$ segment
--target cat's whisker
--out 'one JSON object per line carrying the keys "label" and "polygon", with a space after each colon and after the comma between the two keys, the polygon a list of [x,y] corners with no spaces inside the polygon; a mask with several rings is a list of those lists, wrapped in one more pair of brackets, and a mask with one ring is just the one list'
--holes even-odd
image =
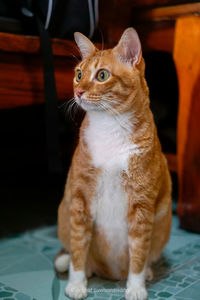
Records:
{"label": "cat's whisker", "polygon": [[67,102],[66,99],[64,102],[58,105],[57,106],[58,109],[62,108]]}
{"label": "cat's whisker", "polygon": [[131,133],[131,130],[129,125],[128,122],[122,122],[120,118],[120,114],[117,110],[112,107],[107,103],[101,103],[101,107],[106,111],[109,111],[114,118],[119,124],[121,128],[122,128],[130,133]]}
{"label": "cat's whisker", "polygon": [[66,101],[60,105],[57,106],[58,110],[59,109],[63,108],[63,106],[67,105],[67,101]]}
{"label": "cat's whisker", "polygon": [[71,111],[73,103],[71,100],[70,104],[69,102],[67,108],[66,106],[65,115],[65,120],[67,115],[71,118],[69,119],[72,119]]}
{"label": "cat's whisker", "polygon": [[72,99],[68,100],[67,105],[68,108],[72,103],[74,103],[75,100],[73,99],[75,98],[70,98]]}
{"label": "cat's whisker", "polygon": [[[69,99],[67,99],[64,103],[64,104],[68,103],[73,100],[74,100],[74,97],[73,97]],[[58,108],[62,107],[63,105],[62,103],[59,107],[58,105]]]}
{"label": "cat's whisker", "polygon": [[99,95],[90,95],[90,98],[99,98]]}
{"label": "cat's whisker", "polygon": [[87,99],[98,99],[100,97],[98,96],[89,95],[91,96],[87,97]]}
{"label": "cat's whisker", "polygon": [[74,100],[74,98],[72,98],[66,101],[60,105],[59,105],[56,107],[60,110],[63,110],[65,114],[66,112],[66,111],[70,105]]}
{"label": "cat's whisker", "polygon": [[75,98],[72,98],[65,103],[66,105],[64,111],[65,115],[65,119],[68,114],[70,118],[73,122],[75,122],[72,113],[73,115],[73,107],[76,103],[77,104],[74,99]]}
{"label": "cat's whisker", "polygon": [[108,105],[102,104],[101,107],[106,111],[110,112],[114,119],[117,121],[121,128],[122,128],[129,131],[129,127],[127,126],[128,127],[124,126],[127,124],[123,124],[118,117],[120,114],[118,112]]}
{"label": "cat's whisker", "polygon": [[67,112],[68,115],[69,113],[70,119],[74,121],[72,114],[72,110],[74,103],[73,101],[72,103],[70,103],[66,112]]}
{"label": "cat's whisker", "polygon": [[100,97],[89,97],[88,100],[90,101],[94,101],[92,100],[96,101],[99,101],[100,99]]}
{"label": "cat's whisker", "polygon": [[74,123],[76,123],[75,118],[77,112],[79,108],[79,105],[75,102],[73,102],[70,108],[70,112],[71,118]]}
{"label": "cat's whisker", "polygon": [[76,101],[73,101],[70,105],[68,109],[68,112],[70,116],[70,119],[75,123],[73,124],[77,125],[76,119],[77,119],[76,117],[79,112],[84,113],[84,110],[80,107],[82,106],[78,105]]}
{"label": "cat's whisker", "polygon": [[75,118],[76,112],[77,114],[78,104],[75,102],[74,102],[71,107],[71,113],[73,122],[76,123]]}

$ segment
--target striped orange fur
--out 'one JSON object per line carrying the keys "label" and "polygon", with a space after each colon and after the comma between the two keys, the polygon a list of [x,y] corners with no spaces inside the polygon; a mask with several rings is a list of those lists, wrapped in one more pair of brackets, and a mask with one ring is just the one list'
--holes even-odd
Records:
{"label": "striped orange fur", "polygon": [[122,279],[127,278],[127,287],[125,296],[127,300],[146,299],[147,295],[145,284],[145,279],[150,272],[151,263],[158,258],[169,237],[171,224],[171,181],[166,160],[162,152],[152,113],[149,107],[149,92],[144,75],[145,65],[142,55],[140,42],[136,32],[133,28],[128,28],[122,36],[118,44],[114,49],[104,50],[98,50],[86,37],[79,33],[75,33],[75,38],[84,59],[75,68],[74,88],[75,100],[82,108],[86,110],[86,114],[81,126],[79,142],[73,157],[67,180],[64,195],[58,211],[58,235],[66,251],[70,256],[69,281],[65,292],[68,296],[76,300],[87,296],[87,277],[95,274],[112,279]]}

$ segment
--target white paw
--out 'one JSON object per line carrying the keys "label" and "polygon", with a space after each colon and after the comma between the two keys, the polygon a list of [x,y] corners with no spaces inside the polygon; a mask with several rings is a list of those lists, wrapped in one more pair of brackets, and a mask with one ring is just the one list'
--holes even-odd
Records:
{"label": "white paw", "polygon": [[154,276],[153,277],[153,272],[151,268],[149,267],[148,266],[146,273],[146,280],[148,281],[152,281]]}
{"label": "white paw", "polygon": [[86,282],[82,282],[78,283],[78,282],[71,283],[69,282],[65,290],[65,294],[69,297],[73,299],[82,299],[87,297],[87,284]]}
{"label": "white paw", "polygon": [[147,291],[145,287],[129,287],[126,289],[125,296],[126,300],[146,300],[147,298]]}

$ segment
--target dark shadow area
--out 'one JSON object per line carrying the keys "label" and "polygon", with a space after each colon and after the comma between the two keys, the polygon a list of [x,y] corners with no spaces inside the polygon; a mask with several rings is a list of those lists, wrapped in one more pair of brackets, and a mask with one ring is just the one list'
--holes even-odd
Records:
{"label": "dark shadow area", "polygon": [[64,112],[59,112],[60,149],[63,165],[63,174],[57,175],[49,174],[48,169],[47,160],[45,130],[45,117],[44,104],[30,107],[23,107],[7,110],[0,110],[0,134],[1,138],[0,157],[0,196],[1,200],[0,221],[0,236],[5,236],[23,231],[34,227],[52,224],[56,224],[57,212],[57,208],[62,196],[66,176],[76,142],[77,138],[78,127],[73,125],[65,117]]}
{"label": "dark shadow area", "polygon": [[155,282],[159,280],[164,277],[165,277],[172,272],[172,264],[168,258],[163,254],[161,254],[161,257],[156,262],[152,264],[152,269],[154,276],[153,281],[148,283],[150,285]]}
{"label": "dark shadow area", "polygon": [[151,52],[144,55],[145,60],[146,64],[146,79],[149,86],[150,92],[151,108],[154,116],[163,150],[166,153],[176,153],[176,127],[177,123],[178,101],[178,86],[176,72],[173,60],[171,55],[167,53],[161,52]]}

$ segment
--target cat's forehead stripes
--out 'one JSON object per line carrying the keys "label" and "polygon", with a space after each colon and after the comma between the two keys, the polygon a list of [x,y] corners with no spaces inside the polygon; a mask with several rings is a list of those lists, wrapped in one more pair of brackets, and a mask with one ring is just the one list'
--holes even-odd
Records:
{"label": "cat's forehead stripes", "polygon": [[96,74],[98,62],[96,61],[95,60],[92,64],[91,63],[89,67],[90,75],[90,80],[91,82],[94,78]]}
{"label": "cat's forehead stripes", "polygon": [[93,80],[96,74],[98,66],[98,62],[95,58],[95,60],[91,59],[90,60],[84,61],[83,61],[81,65],[79,65],[80,68],[83,73],[83,76],[85,76],[91,81]]}
{"label": "cat's forehead stripes", "polygon": [[108,58],[108,61],[105,61],[106,56],[110,56],[109,50],[105,50],[103,51],[99,51],[95,53],[95,55],[88,58],[82,61],[78,66],[82,71],[89,70],[93,73],[93,72],[98,70],[99,69],[106,66],[104,65],[107,64],[109,60]]}

